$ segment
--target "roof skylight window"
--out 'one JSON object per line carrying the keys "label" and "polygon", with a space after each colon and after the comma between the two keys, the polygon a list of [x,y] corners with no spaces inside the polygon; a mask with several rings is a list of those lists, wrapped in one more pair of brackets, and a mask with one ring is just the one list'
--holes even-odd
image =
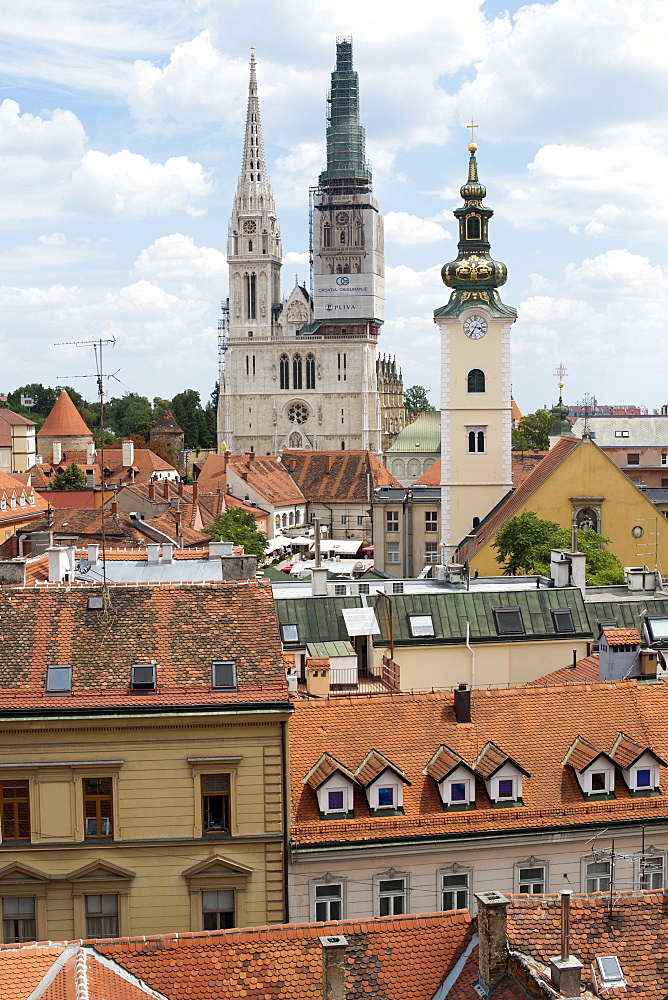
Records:
{"label": "roof skylight window", "polygon": [[556,631],[559,633],[573,632],[575,631],[571,609],[552,609],[552,615]]}
{"label": "roof skylight window", "polygon": [[298,627],[297,624],[281,624],[281,630],[282,640],[285,642],[295,642],[299,641]]}
{"label": "roof skylight window", "polygon": [[502,635],[525,634],[525,630],[522,617],[521,611],[519,607],[510,608],[494,609],[493,612],[496,626],[497,634]]}
{"label": "roof skylight window", "polygon": [[222,661],[212,661],[212,687],[215,689],[223,689],[232,690],[237,688],[237,680],[236,661],[232,660],[226,660]]}
{"label": "roof skylight window", "polygon": [[596,958],[601,984],[603,989],[618,988],[625,988],[627,984],[621,969],[621,965],[617,956],[601,956]]}
{"label": "roof skylight window", "polygon": [[154,692],[156,689],[156,665],[153,663],[134,663],[131,668],[131,673],[130,690],[140,692]]}
{"label": "roof skylight window", "polygon": [[432,615],[420,615],[422,616],[410,615],[409,620],[410,631],[412,637],[425,636],[434,636],[434,629]]}
{"label": "roof skylight window", "polygon": [[47,694],[56,695],[67,695],[71,694],[72,688],[72,669],[71,665],[59,664],[57,665],[47,665],[45,690]]}

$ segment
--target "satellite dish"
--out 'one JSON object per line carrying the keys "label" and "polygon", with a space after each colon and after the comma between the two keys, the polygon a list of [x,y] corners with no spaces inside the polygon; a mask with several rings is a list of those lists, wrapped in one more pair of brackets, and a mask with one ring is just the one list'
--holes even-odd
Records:
{"label": "satellite dish", "polygon": [[84,574],[88,573],[91,567],[91,563],[85,558],[81,558],[78,563],[78,569],[79,573]]}

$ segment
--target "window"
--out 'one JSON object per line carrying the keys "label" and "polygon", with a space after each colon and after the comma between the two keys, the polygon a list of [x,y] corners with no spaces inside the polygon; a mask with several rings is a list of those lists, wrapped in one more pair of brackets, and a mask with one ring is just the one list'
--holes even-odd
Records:
{"label": "window", "polygon": [[105,778],[83,778],[83,795],[85,826],[85,838],[111,838],[113,834],[112,811],[112,780],[109,776]]}
{"label": "window", "polygon": [[377,788],[378,800],[378,808],[393,808],[395,804],[395,790],[394,786],[381,786]]}
{"label": "window", "polygon": [[293,358],[293,389],[302,389],[302,362],[301,355],[295,354]]}
{"label": "window", "polygon": [[212,688],[234,690],[237,686],[237,678],[236,661],[232,660],[225,660],[221,661],[212,661]]}
{"label": "window", "polygon": [[601,988],[604,992],[611,988],[625,988],[627,984],[622,972],[619,960],[617,956],[602,956],[596,958],[596,961],[601,982]]}
{"label": "window", "polygon": [[230,833],[230,774],[210,774],[201,776],[202,805],[203,825],[203,834]]}
{"label": "window", "polygon": [[495,620],[497,634],[501,635],[514,634],[524,634],[525,632],[521,611],[519,607],[514,608],[494,609],[493,612]]}
{"label": "window", "polygon": [[431,615],[424,615],[420,616],[409,616],[409,626],[412,637],[421,636],[434,636],[433,620]]}
{"label": "window", "polygon": [[316,375],[315,358],[313,354],[309,353],[306,357],[306,389],[315,389],[315,381]]}
{"label": "window", "polygon": [[587,863],[585,867],[586,889],[586,893],[601,892],[605,892],[609,891],[611,882],[611,861],[592,861]]}
{"label": "window", "polygon": [[331,247],[331,226],[329,223],[325,223],[323,227],[323,247]]}
{"label": "window", "polygon": [[648,853],[640,856],[638,870],[638,888],[646,890],[655,890],[664,888],[665,855],[658,853]]}
{"label": "window", "polygon": [[635,787],[639,789],[650,788],[652,787],[652,780],[651,769],[647,768],[638,768],[635,772]]}
{"label": "window", "polygon": [[514,786],[514,779],[510,778],[499,779],[498,784],[498,799],[515,799]]}
{"label": "window", "polygon": [[425,562],[433,564],[438,562],[438,542],[426,542],[425,547]]}
{"label": "window", "polygon": [[348,521],[348,516],[346,515],[341,515],[340,518],[340,522],[342,526],[343,526],[347,525]]}
{"label": "window", "polygon": [[662,453],[661,456],[661,465],[665,465],[664,466],[668,464],[668,454],[666,453]]}
{"label": "window", "polygon": [[464,803],[468,802],[468,791],[467,782],[463,781],[453,781],[449,783],[449,803],[454,804]]}
{"label": "window", "polygon": [[28,780],[0,781],[0,787],[2,807],[2,842],[24,840],[30,840],[30,818],[29,785]]}
{"label": "window", "polygon": [[71,665],[47,665],[46,684],[45,690],[47,694],[71,694],[72,686],[72,669]]}
{"label": "window", "polygon": [[334,584],[334,596],[346,596],[348,592],[347,584]]}
{"label": "window", "polygon": [[298,627],[296,624],[286,624],[281,626],[282,638],[284,642],[295,642],[299,640]]}
{"label": "window", "polygon": [[425,532],[438,532],[438,511],[425,511]]}
{"label": "window", "polygon": [[629,436],[629,431],[627,430],[616,430],[615,433],[615,437],[622,438],[628,438]]}
{"label": "window", "polygon": [[318,922],[337,920],[343,918],[343,882],[332,882],[314,886],[313,919]]}
{"label": "window", "polygon": [[342,790],[329,790],[327,793],[328,812],[343,811],[344,809],[344,791]]}
{"label": "window", "polygon": [[627,453],[627,465],[640,465],[640,457],[639,453]]}
{"label": "window", "polygon": [[133,664],[131,670],[131,679],[130,688],[132,691],[153,692],[156,690],[156,665],[151,663],[146,664]]}
{"label": "window", "polygon": [[95,938],[118,937],[118,898],[116,894],[85,895],[86,931],[87,938]]}
{"label": "window", "polygon": [[575,631],[572,617],[572,613],[570,609],[556,609],[552,611],[552,615],[556,631],[559,633],[571,632]]}
{"label": "window", "polygon": [[386,532],[399,532],[399,511],[386,511]]}
{"label": "window", "polygon": [[607,789],[607,776],[606,772],[593,772],[591,775],[591,789],[592,793],[599,792],[605,792]]}
{"label": "window", "polygon": [[519,893],[534,894],[544,894],[546,890],[546,869],[544,865],[521,865],[517,867],[517,884]]}
{"label": "window", "polygon": [[202,924],[203,930],[220,930],[234,927],[234,890],[203,890],[202,895]]}
{"label": "window", "polygon": [[246,299],[247,319],[256,319],[256,277],[255,273],[245,275],[246,289]]}
{"label": "window", "polygon": [[280,389],[289,389],[289,359],[287,355],[282,354],[279,361],[280,377]]}
{"label": "window", "polygon": [[474,428],[468,427],[468,453],[484,453],[486,449],[485,428]]}
{"label": "window", "polygon": [[9,944],[36,940],[35,905],[35,897],[7,897],[2,899],[3,935],[3,943]]}
{"label": "window", "polygon": [[467,382],[467,391],[470,393],[485,393],[486,381],[484,372],[479,369],[473,369],[468,373]]}
{"label": "window", "polygon": [[358,527],[362,527],[364,523],[364,519],[363,515],[357,515],[356,522]]}
{"label": "window", "polygon": [[407,881],[405,877],[397,878],[382,878],[377,881],[377,908],[378,916],[390,916],[404,914],[407,908]]}
{"label": "window", "polygon": [[461,909],[468,909],[469,905],[470,873],[469,871],[453,873],[440,873],[441,881],[441,909],[445,911]]}
{"label": "window", "polygon": [[347,377],[347,358],[345,353],[338,353],[338,381],[344,380],[345,381]]}
{"label": "window", "polygon": [[400,560],[399,542],[388,542],[386,545],[386,564],[398,564]]}
{"label": "window", "polygon": [[480,217],[476,215],[471,215],[466,218],[466,240],[480,240]]}

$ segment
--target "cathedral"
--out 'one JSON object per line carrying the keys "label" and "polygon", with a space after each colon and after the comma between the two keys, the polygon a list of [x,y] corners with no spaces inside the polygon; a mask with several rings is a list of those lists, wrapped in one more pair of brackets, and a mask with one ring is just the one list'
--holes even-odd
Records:
{"label": "cathedral", "polygon": [[223,312],[219,340],[221,362],[217,449],[236,453],[276,454],[286,450],[369,450],[379,454],[386,449],[404,425],[403,384],[394,359],[379,356],[377,344],[384,317],[384,252],[383,221],[372,193],[371,172],[365,158],[365,132],[359,122],[358,74],[352,68],[352,41],[337,41],[336,68],[332,74],[327,133],[327,163],[312,194],[311,289],[297,283],[285,300],[281,291],[282,250],[279,224],[264,155],[255,59],[252,54],[243,159],[228,231],[229,296]]}

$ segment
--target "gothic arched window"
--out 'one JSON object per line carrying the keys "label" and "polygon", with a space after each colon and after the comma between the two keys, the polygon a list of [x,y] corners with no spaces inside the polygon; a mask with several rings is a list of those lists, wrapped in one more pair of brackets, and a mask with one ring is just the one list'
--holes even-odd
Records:
{"label": "gothic arched window", "polygon": [[341,230],[340,233],[340,244],[345,244],[346,242],[346,234],[345,230]]}
{"label": "gothic arched window", "polygon": [[473,369],[468,373],[467,384],[467,391],[470,393],[485,393],[486,381],[484,372],[479,369]]}
{"label": "gothic arched window", "polygon": [[480,218],[476,215],[471,215],[466,220],[466,238],[472,240],[480,240]]}
{"label": "gothic arched window", "polygon": [[280,370],[280,389],[289,389],[289,359],[287,354],[281,355],[279,364]]}
{"label": "gothic arched window", "polygon": [[256,319],[256,277],[255,273],[245,275],[246,287],[246,295],[247,319]]}
{"label": "gothic arched window", "polygon": [[316,375],[315,362],[315,356],[310,352],[306,357],[306,389],[315,389],[315,379]]}
{"label": "gothic arched window", "polygon": [[477,431],[477,451],[480,453],[484,453],[485,449],[485,435],[484,431]]}
{"label": "gothic arched window", "polygon": [[293,358],[293,389],[302,389],[302,362],[301,355],[295,354]]}
{"label": "gothic arched window", "polygon": [[323,227],[323,247],[331,247],[331,227],[329,223],[325,223]]}

